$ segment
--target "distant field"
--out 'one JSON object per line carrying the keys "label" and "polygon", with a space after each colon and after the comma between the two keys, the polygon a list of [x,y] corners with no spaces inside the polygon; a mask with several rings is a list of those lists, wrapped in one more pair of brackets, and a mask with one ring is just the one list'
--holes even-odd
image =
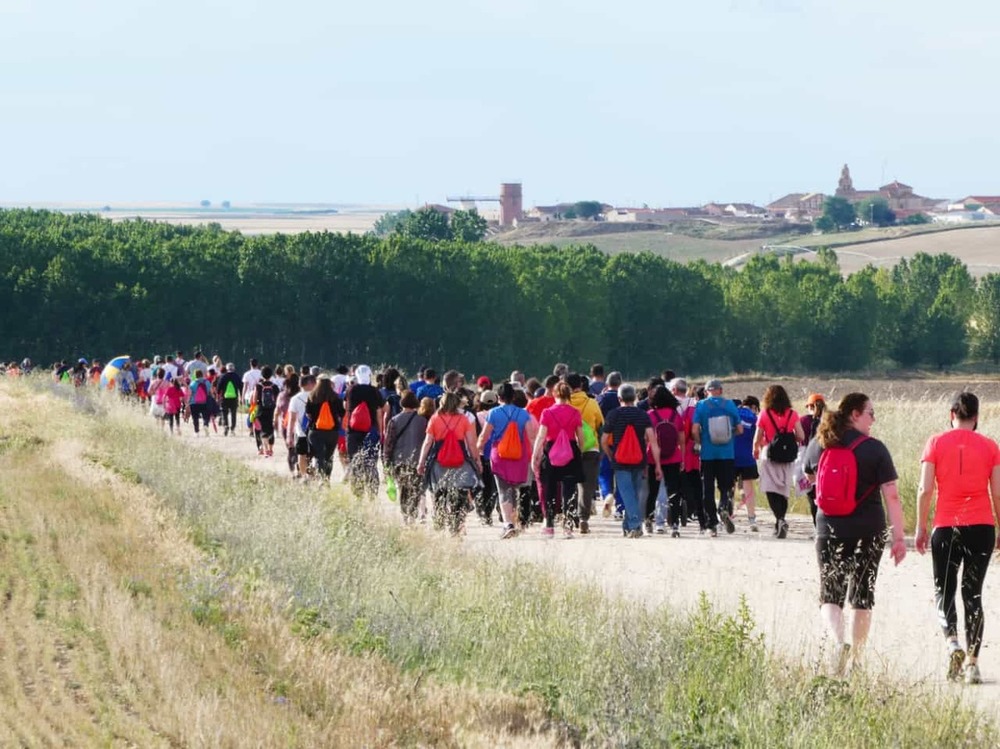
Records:
{"label": "distant field", "polygon": [[106,206],[90,203],[69,203],[51,202],[26,205],[0,205],[0,208],[27,207],[65,212],[94,213],[114,221],[122,221],[136,218],[179,225],[205,225],[211,223],[219,224],[224,230],[237,231],[251,235],[282,233],[320,232],[361,233],[369,231],[380,216],[387,211],[396,210],[398,206],[323,204],[313,203],[291,204],[233,204],[231,208],[225,209],[218,205],[205,208],[196,203],[143,202],[139,203],[113,203]]}
{"label": "distant field", "polygon": [[877,266],[893,265],[901,258],[910,257],[919,252],[931,254],[949,253],[963,261],[975,277],[994,272],[1000,272],[1000,226],[994,226],[966,228],[922,234],[862,244],[841,246],[836,248],[841,267],[847,273],[852,273],[871,263]]}
{"label": "distant field", "polygon": [[729,240],[705,239],[674,234],[666,230],[648,230],[589,236],[568,236],[536,237],[529,240],[518,240],[524,244],[546,244],[558,246],[589,244],[609,254],[646,251],[682,262],[703,259],[710,262],[720,262],[760,247],[763,242],[759,239]]}
{"label": "distant field", "polygon": [[[1000,270],[1000,225],[974,226],[946,226],[930,225],[907,227],[873,228],[845,234],[782,236],[747,239],[700,238],[674,232],[667,225],[661,229],[619,230],[607,225],[590,225],[577,223],[543,227],[532,226],[530,232],[515,231],[497,238],[503,243],[567,245],[574,244],[590,244],[609,254],[647,251],[682,262],[703,259],[710,262],[723,262],[760,249],[763,245],[814,248],[830,246],[837,252],[844,273],[853,273],[870,264],[880,267],[892,265],[901,258],[910,257],[919,252],[932,254],[949,253],[962,260],[976,276]],[[808,260],[811,256],[805,253],[799,259]]]}

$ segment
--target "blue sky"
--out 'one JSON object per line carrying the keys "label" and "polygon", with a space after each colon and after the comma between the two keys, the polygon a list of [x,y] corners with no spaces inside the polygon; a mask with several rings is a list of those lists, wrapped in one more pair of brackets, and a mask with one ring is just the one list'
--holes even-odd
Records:
{"label": "blue sky", "polygon": [[926,0],[701,0],[697,2],[556,0],[331,2],[327,1],[103,0],[99,2],[4,0],[0,3],[0,202],[198,200],[381,203],[441,202],[452,192],[496,193],[500,181],[523,181],[526,204],[593,198],[616,204],[685,205],[715,200],[764,202],[792,191],[833,191],[842,163],[849,163],[859,189],[897,178],[934,198],[1000,192],[1000,154],[993,132],[1000,107],[991,75],[1000,60],[1000,4],[977,0],[954,7]]}

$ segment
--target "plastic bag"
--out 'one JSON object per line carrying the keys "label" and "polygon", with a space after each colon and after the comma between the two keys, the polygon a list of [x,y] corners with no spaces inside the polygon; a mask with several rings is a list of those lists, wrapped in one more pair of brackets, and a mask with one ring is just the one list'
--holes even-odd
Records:
{"label": "plastic bag", "polygon": [[812,488],[814,481],[805,473],[805,455],[806,451],[804,448],[800,448],[796,459],[793,466],[793,482],[797,490],[801,494],[805,494]]}

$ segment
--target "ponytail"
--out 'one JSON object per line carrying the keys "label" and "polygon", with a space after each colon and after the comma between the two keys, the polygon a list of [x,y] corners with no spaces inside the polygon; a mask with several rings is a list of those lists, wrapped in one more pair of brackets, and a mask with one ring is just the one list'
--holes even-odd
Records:
{"label": "ponytail", "polygon": [[842,398],[837,408],[826,410],[823,414],[818,433],[818,439],[821,447],[826,448],[843,444],[843,437],[847,430],[851,427],[853,414],[863,410],[869,400],[868,396],[862,393],[850,393]]}

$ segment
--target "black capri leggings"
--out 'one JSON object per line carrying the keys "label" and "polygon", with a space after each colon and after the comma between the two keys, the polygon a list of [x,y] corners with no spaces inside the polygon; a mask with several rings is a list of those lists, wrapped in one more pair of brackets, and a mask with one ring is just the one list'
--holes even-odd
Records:
{"label": "black capri leggings", "polygon": [[878,569],[885,543],[885,535],[881,533],[872,536],[848,539],[817,538],[816,548],[820,572],[820,604],[830,603],[842,607],[849,596],[852,608],[862,610],[872,609],[874,605],[874,592]]}
{"label": "black capri leggings", "polygon": [[981,597],[985,577],[996,540],[995,528],[991,525],[964,526],[935,528],[932,534],[931,543],[936,607],[940,625],[946,637],[957,637],[957,615],[955,602],[959,566],[963,566],[961,587],[968,654],[978,657],[983,635],[984,617]]}

